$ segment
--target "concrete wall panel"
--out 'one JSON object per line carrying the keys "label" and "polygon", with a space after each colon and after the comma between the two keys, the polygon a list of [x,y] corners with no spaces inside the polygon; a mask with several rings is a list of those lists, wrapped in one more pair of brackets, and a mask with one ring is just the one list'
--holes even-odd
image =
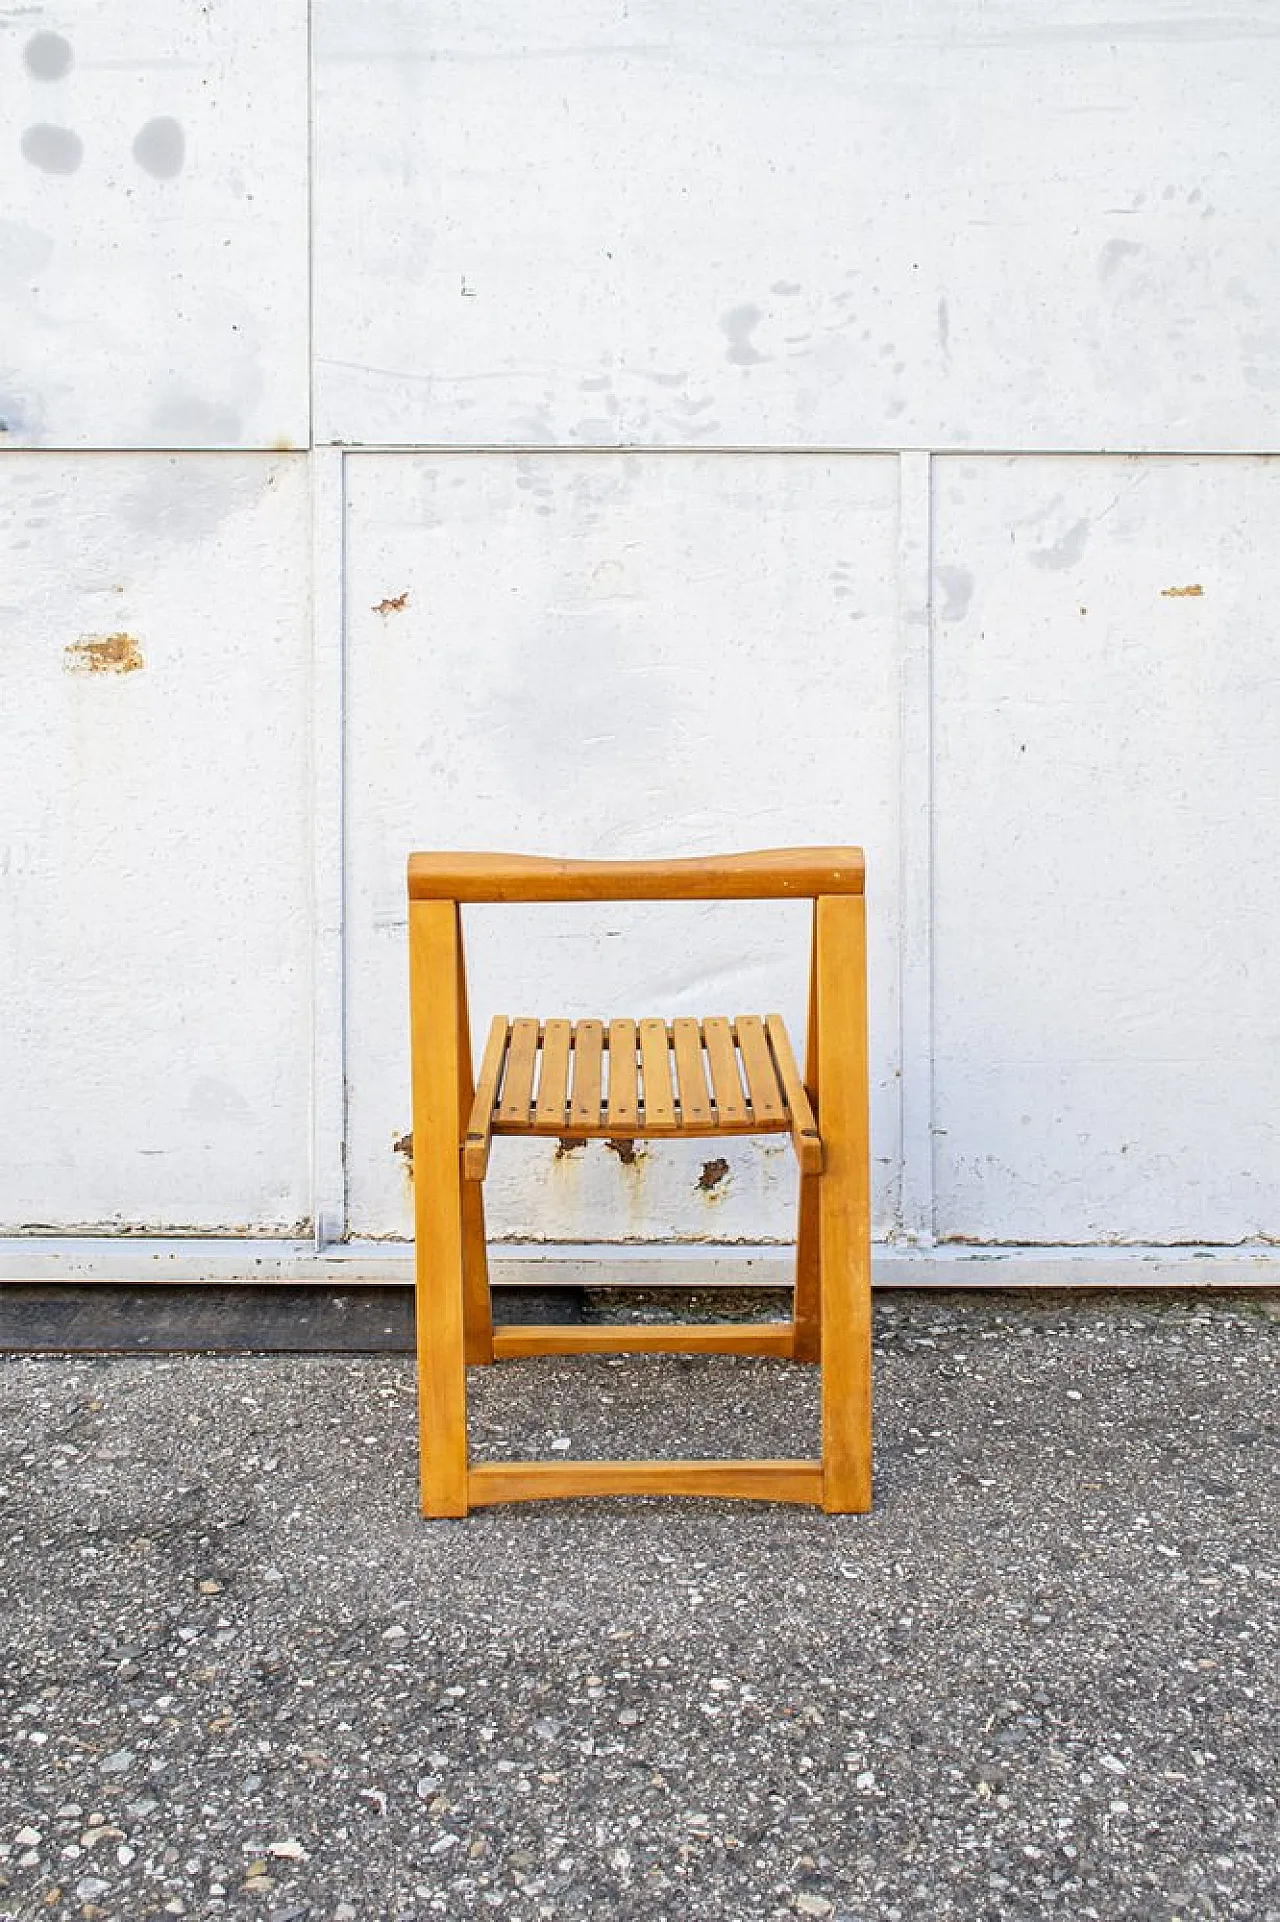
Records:
{"label": "concrete wall panel", "polygon": [[55,8],[20,6],[0,19],[0,317],[0,445],[58,448],[305,447],[309,438],[307,8],[304,0],[222,0],[214,7],[191,0],[71,0]]}
{"label": "concrete wall panel", "polygon": [[[896,1151],[896,462],[818,457],[759,464],[722,457],[566,456],[364,456],[347,460],[348,905],[348,1157],[351,1228],[362,1235],[404,1232],[410,1222],[403,1156],[394,1146],[410,1125],[406,1032],[404,858],[412,847],[512,847],[534,851],[650,855],[866,837],[873,884],[876,1114],[880,1223],[892,1216]],[[740,1012],[782,1004],[802,1033],[807,915],[783,907],[478,910],[471,918],[476,1013]],[[789,1233],[792,1177],[789,1148],[709,1142],[700,1150],[654,1149],[619,1181],[615,1158],[600,1146],[556,1161],[553,1147],[504,1144],[496,1164],[490,1212],[497,1232],[595,1239],[676,1234],[724,1239]],[[725,1155],[732,1174],[710,1194],[696,1186],[706,1161]]]}
{"label": "concrete wall panel", "polygon": [[10,455],[0,460],[0,876],[0,974],[4,982],[4,1072],[0,1077],[0,1220],[10,1228],[287,1230],[308,1215],[309,939],[308,935],[306,473],[302,458]]}
{"label": "concrete wall panel", "polygon": [[1273,532],[1280,510],[1280,468],[1267,461],[946,460],[936,463],[935,1040],[938,1222],[943,1235],[1001,1242],[1223,1241],[1280,1236],[1280,1042],[1275,875],[1280,864],[1280,667],[1273,618],[1280,587]]}
{"label": "concrete wall panel", "polygon": [[1190,8],[1181,0],[1144,0],[1121,21],[1103,0],[927,0],[907,8],[887,0],[720,0],[693,8],[673,0],[559,0],[556,6],[317,2],[316,394],[318,438],[352,443],[749,445],[896,448],[1265,450],[1275,445],[1280,361],[1268,130],[1280,121],[1280,19],[1265,8]]}

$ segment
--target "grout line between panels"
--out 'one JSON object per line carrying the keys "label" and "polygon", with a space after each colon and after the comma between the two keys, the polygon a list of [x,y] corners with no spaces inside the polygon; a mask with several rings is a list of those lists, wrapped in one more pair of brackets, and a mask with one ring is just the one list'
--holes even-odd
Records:
{"label": "grout line between panels", "polygon": [[901,1225],[905,1238],[919,1247],[932,1247],[935,1238],[933,1140],[933,876],[932,603],[932,457],[926,453],[904,453],[899,460],[898,622],[900,651],[899,914],[899,985]]}
{"label": "grout line between panels", "polygon": [[311,1164],[313,1237],[317,1252],[344,1238],[346,1223],[345,1134],[345,952],[344,925],[345,792],[344,659],[344,456],[340,451],[321,449],[310,455],[312,664],[310,759],[312,792],[312,983]]}
{"label": "grout line between panels", "polygon": [[306,281],[307,316],[306,321],[307,359],[306,371],[307,441],[309,449],[315,447],[315,372],[316,366],[315,317],[316,313],[315,280],[316,141],[315,136],[316,107],[315,40],[315,0],[306,0],[306,225],[307,232]]}
{"label": "grout line between panels", "polygon": [[1280,448],[1233,449],[1179,448],[1149,449],[1120,447],[1105,449],[982,447],[977,446],[920,448],[821,444],[732,444],[684,446],[631,442],[608,445],[565,443],[437,443],[421,442],[332,443],[347,454],[355,455],[504,456],[652,456],[672,459],[746,455],[761,458],[878,458],[896,460],[919,456],[936,459],[1077,460],[1084,461],[1159,460],[1268,461],[1276,458]]}
{"label": "grout line between panels", "polygon": [[273,442],[161,445],[132,442],[108,447],[61,444],[33,446],[6,439],[0,455],[106,458],[132,453],[167,457],[199,455],[288,457],[307,454],[314,443],[317,451],[331,455],[486,456],[651,456],[674,459],[745,455],[760,458],[861,458],[895,460],[925,455],[930,459],[1108,461],[1272,461],[1280,457],[1280,447],[1247,449],[1126,448],[1090,449],[983,447],[915,449],[845,445],[763,445],[739,444],[684,446],[638,443],[599,445],[528,443],[433,443],[426,441],[391,443],[316,442],[286,447]]}

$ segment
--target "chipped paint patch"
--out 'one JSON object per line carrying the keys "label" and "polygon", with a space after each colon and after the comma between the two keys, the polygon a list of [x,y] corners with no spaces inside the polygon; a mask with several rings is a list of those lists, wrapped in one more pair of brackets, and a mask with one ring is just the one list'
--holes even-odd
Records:
{"label": "chipped paint patch", "polygon": [[403,611],[409,602],[409,593],[407,589],[396,596],[390,596],[373,605],[372,611],[385,617],[391,613]]}
{"label": "chipped paint patch", "polygon": [[697,1190],[707,1194],[713,1193],[718,1189],[730,1172],[730,1165],[727,1159],[718,1157],[705,1162],[697,1183]]}
{"label": "chipped paint patch", "polygon": [[75,673],[93,673],[128,674],[142,670],[146,664],[135,637],[122,631],[104,636],[86,636],[64,648],[64,660],[68,671]]}
{"label": "chipped paint patch", "polygon": [[563,1137],[558,1139],[554,1157],[557,1162],[565,1160],[586,1147],[586,1142],[582,1139]]}
{"label": "chipped paint patch", "polygon": [[1204,591],[1202,585],[1198,583],[1194,583],[1183,586],[1172,586],[1160,591],[1163,598],[1198,598],[1203,596]]}
{"label": "chipped paint patch", "polygon": [[623,1166],[630,1167],[637,1164],[637,1155],[635,1139],[608,1139],[605,1143],[606,1148],[615,1153]]}

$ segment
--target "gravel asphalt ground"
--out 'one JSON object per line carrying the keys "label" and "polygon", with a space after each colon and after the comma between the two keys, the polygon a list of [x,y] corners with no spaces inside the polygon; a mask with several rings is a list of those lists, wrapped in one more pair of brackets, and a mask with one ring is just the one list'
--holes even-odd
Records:
{"label": "gravel asphalt ground", "polygon": [[[413,1363],[404,1355],[12,1357],[0,1363],[0,1919],[126,1922],[155,1915],[378,1922],[433,1916],[684,1918],[831,1917],[834,1922],[915,1922],[915,1918],[1280,1918],[1276,1539],[1280,1324],[1274,1299],[893,1295],[877,1301],[876,1510],[864,1519],[732,1502],[612,1501],[491,1509],[462,1522],[425,1524],[416,1516]],[[508,1363],[472,1376],[475,1453],[806,1453],[817,1425],[815,1372],[767,1360],[592,1358]]]}

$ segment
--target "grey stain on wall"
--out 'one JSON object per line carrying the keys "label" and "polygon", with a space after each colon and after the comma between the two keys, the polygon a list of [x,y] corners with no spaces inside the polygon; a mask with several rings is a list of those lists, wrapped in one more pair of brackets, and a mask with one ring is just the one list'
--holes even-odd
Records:
{"label": "grey stain on wall", "polygon": [[25,130],[21,138],[21,150],[25,159],[32,165],[47,173],[62,175],[72,174],[80,167],[84,154],[83,142],[72,130],[47,123],[36,123]]}
{"label": "grey stain on wall", "polygon": [[161,116],[148,121],[139,131],[134,141],[132,150],[135,160],[147,172],[158,179],[172,179],[182,171],[185,158],[185,136],[181,124],[171,117]]}
{"label": "grey stain on wall", "polygon": [[936,578],[945,598],[939,614],[943,621],[954,622],[963,619],[968,611],[974,590],[973,576],[965,569],[948,565],[939,565],[936,570]]}
{"label": "grey stain on wall", "polygon": [[73,52],[70,44],[60,35],[51,31],[36,33],[28,42],[24,50],[24,62],[29,73],[37,80],[51,82],[61,79],[69,72],[73,62]]}
{"label": "grey stain on wall", "polygon": [[1090,524],[1088,519],[1080,519],[1052,546],[1031,553],[1030,558],[1033,565],[1042,569],[1063,570],[1076,566],[1081,559],[1088,537]]}
{"label": "grey stain on wall", "polygon": [[762,318],[760,310],[752,305],[743,305],[727,312],[721,317],[720,326],[729,342],[725,358],[731,363],[745,365],[759,363],[765,359],[752,342],[750,336]]}
{"label": "grey stain on wall", "polygon": [[1105,282],[1111,278],[1125,259],[1142,253],[1143,249],[1140,243],[1119,238],[1115,238],[1107,242],[1100,252],[1097,271],[1099,280]]}

